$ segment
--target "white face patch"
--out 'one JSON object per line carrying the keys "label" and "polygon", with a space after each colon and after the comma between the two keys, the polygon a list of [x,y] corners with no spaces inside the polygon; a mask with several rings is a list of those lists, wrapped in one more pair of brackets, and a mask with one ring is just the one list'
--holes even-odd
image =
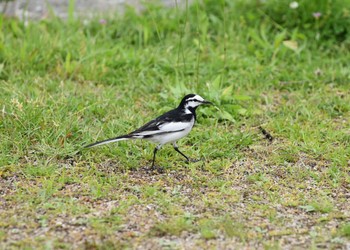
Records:
{"label": "white face patch", "polygon": [[190,100],[196,101],[203,102],[204,100],[201,96],[197,95],[196,95],[192,97],[187,99],[187,101],[192,101]]}
{"label": "white face patch", "polygon": [[196,95],[192,97],[187,99],[186,102],[185,108],[189,108],[190,107],[194,108],[200,105],[201,105],[204,100],[201,96],[197,95]]}

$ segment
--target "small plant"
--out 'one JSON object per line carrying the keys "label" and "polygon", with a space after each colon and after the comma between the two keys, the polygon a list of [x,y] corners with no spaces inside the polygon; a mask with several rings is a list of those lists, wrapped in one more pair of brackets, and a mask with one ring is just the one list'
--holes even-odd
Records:
{"label": "small plant", "polygon": [[247,236],[247,231],[245,227],[242,223],[235,221],[231,218],[228,216],[224,216],[218,223],[218,227],[223,231],[226,236],[230,238],[232,237],[236,237],[240,239],[241,241],[245,241],[245,240]]}
{"label": "small plant", "polygon": [[340,234],[343,236],[346,236],[344,237],[350,238],[350,223],[347,223],[343,225],[340,230]]}
{"label": "small plant", "polygon": [[203,219],[199,221],[198,225],[201,236],[202,237],[205,239],[213,239],[217,237],[217,235],[215,231],[217,230],[217,224],[215,221],[208,219]]}
{"label": "small plant", "polygon": [[315,212],[328,213],[332,211],[334,207],[332,203],[329,201],[325,199],[322,199],[311,202],[309,205],[299,206],[299,207],[307,212]]}
{"label": "small plant", "polygon": [[194,227],[192,223],[192,219],[186,216],[182,217],[175,218],[164,222],[158,222],[150,231],[151,235],[161,236],[168,235],[174,235],[178,236],[184,231],[188,231],[188,232],[192,231]]}

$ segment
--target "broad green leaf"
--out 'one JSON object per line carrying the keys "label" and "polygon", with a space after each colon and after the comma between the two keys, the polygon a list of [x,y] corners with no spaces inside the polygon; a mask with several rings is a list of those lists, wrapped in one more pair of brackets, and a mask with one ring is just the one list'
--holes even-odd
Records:
{"label": "broad green leaf", "polygon": [[299,207],[307,212],[311,212],[315,211],[315,207],[311,205],[307,205],[303,206],[299,206]]}
{"label": "broad green leaf", "polygon": [[221,77],[222,79],[221,75],[218,75],[212,82],[211,86],[211,90],[217,92],[219,92],[221,88]]}
{"label": "broad green leaf", "polygon": [[228,120],[232,122],[235,122],[235,120],[233,116],[228,112],[224,110],[222,110],[221,109],[219,118],[226,120]]}
{"label": "broad green leaf", "polygon": [[232,99],[233,87],[233,85],[231,85],[227,87],[222,91],[221,97],[226,100],[231,99]]}
{"label": "broad green leaf", "polygon": [[243,95],[235,95],[232,97],[236,100],[241,101],[245,101],[253,99],[249,96]]}
{"label": "broad green leaf", "polygon": [[283,45],[288,48],[296,52],[298,48],[298,44],[297,41],[287,40],[285,41],[283,41]]}

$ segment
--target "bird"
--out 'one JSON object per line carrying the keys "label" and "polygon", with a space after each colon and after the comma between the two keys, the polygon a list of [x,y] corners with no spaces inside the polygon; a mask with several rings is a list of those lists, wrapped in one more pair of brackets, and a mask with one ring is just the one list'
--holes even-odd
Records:
{"label": "bird", "polygon": [[90,144],[83,148],[90,148],[106,144],[125,140],[142,139],[148,140],[157,144],[153,152],[153,157],[151,169],[155,169],[155,165],[156,155],[163,145],[170,143],[172,143],[174,149],[185,158],[188,163],[190,160],[184,153],[180,151],[176,143],[180,139],[188,135],[195,123],[196,119],[196,109],[201,105],[213,105],[213,103],[204,99],[200,95],[194,94],[187,94],[181,101],[177,108],[171,110],[150,121],[144,125],[130,133]]}

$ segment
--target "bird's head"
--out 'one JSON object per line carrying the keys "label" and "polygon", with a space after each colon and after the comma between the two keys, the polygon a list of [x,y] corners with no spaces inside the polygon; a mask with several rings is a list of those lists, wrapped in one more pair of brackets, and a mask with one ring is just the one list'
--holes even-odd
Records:
{"label": "bird's head", "polygon": [[187,109],[191,109],[195,110],[198,106],[205,104],[213,104],[210,102],[205,100],[200,96],[196,94],[187,94],[182,100],[179,106],[180,108]]}

